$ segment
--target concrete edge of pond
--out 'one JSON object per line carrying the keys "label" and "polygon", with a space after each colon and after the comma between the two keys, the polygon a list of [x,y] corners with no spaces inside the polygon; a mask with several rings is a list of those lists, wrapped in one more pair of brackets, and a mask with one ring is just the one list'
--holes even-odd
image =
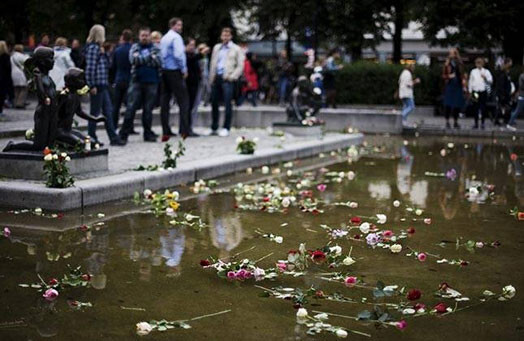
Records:
{"label": "concrete edge of pond", "polygon": [[258,167],[275,163],[313,156],[317,154],[351,146],[361,143],[363,139],[363,134],[340,135],[329,135],[320,140],[313,140],[289,146],[285,149],[271,148],[258,151],[253,155],[227,155],[210,159],[187,162],[173,170],[153,171],[129,171],[124,173],[77,181],[74,187],[63,189],[46,188],[43,183],[20,181],[12,181],[0,182],[0,206],[31,208],[39,207],[47,210],[64,211],[76,209],[131,197],[136,192],[141,192],[146,188],[156,190],[192,182],[201,179],[209,179],[237,172],[250,167]]}

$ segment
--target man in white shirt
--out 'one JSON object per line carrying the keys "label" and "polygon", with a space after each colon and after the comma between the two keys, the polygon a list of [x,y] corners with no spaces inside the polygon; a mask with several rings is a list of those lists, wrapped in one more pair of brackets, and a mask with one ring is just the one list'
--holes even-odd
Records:
{"label": "man in white shirt", "polygon": [[484,129],[485,114],[486,108],[486,104],[488,92],[493,81],[490,71],[484,68],[484,60],[478,56],[475,61],[475,68],[470,73],[468,85],[468,89],[471,97],[472,104],[472,108],[474,115],[475,122],[474,129],[478,129],[478,122],[480,117],[481,123],[481,129]]}
{"label": "man in white shirt", "polygon": [[[212,52],[209,75],[211,88],[212,114],[212,118],[211,135],[228,136],[231,127],[232,113],[232,102],[234,86],[243,72],[244,68],[244,53],[240,47],[232,42],[232,32],[231,28],[227,27],[222,29],[221,36],[221,43],[215,45]],[[223,100],[225,107],[225,117],[223,129],[218,132],[219,118],[219,99]]]}
{"label": "man in white shirt", "polygon": [[407,64],[405,68],[400,75],[398,83],[399,83],[399,97],[401,100],[403,105],[402,110],[402,122],[403,126],[407,126],[407,118],[409,114],[413,111],[415,107],[414,98],[413,86],[421,81],[419,78],[413,79],[412,73],[414,69],[414,64]]}

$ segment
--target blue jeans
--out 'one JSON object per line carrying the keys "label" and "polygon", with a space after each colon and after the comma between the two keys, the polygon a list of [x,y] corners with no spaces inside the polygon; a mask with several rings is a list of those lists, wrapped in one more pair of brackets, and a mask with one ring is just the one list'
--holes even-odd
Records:
{"label": "blue jeans", "polygon": [[212,106],[212,123],[211,130],[217,130],[219,125],[219,103],[221,98],[224,102],[225,108],[225,118],[223,127],[229,131],[231,127],[232,113],[232,102],[234,86],[233,82],[223,80],[222,75],[217,75],[212,86],[211,96]]}
{"label": "blue jeans", "polygon": [[[113,119],[113,109],[111,100],[109,90],[107,86],[97,86],[97,93],[90,96],[90,111],[91,115],[96,117],[100,115],[101,112],[106,117],[105,126],[107,133],[111,142],[118,138],[115,129]],[[88,132],[89,136],[93,139],[98,140],[96,133],[96,122],[92,121],[88,121]]]}
{"label": "blue jeans", "polygon": [[512,113],[510,119],[508,123],[510,125],[514,125],[517,118],[520,112],[524,111],[524,98],[520,97],[519,97],[516,108],[515,109]]}
{"label": "blue jeans", "polygon": [[141,83],[133,81],[129,86],[127,98],[128,98],[128,106],[126,111],[123,125],[119,136],[126,138],[133,131],[133,124],[136,112],[142,106],[142,122],[144,130],[143,134],[144,138],[149,137],[154,135],[151,128],[152,126],[152,112],[156,98],[158,83]]}
{"label": "blue jeans", "polygon": [[278,87],[279,97],[279,101],[282,103],[286,101],[287,99],[287,90],[289,83],[289,78],[285,76],[281,76],[279,79],[277,87]]}
{"label": "blue jeans", "polygon": [[402,120],[405,121],[406,121],[409,114],[415,109],[415,105],[414,100],[413,98],[401,98],[403,106],[402,109]]}

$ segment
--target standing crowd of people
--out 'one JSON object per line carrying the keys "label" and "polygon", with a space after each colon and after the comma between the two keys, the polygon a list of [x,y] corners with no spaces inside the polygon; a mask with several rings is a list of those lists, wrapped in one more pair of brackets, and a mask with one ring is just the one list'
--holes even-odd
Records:
{"label": "standing crowd of people", "polygon": [[[500,66],[495,78],[486,67],[484,59],[480,57],[475,58],[475,65],[468,75],[464,68],[464,64],[457,48],[451,48],[443,67],[442,76],[444,83],[443,102],[442,104],[445,116],[447,129],[451,129],[450,118],[453,118],[453,129],[460,129],[459,118],[461,113],[473,117],[474,121],[473,129],[485,129],[485,121],[489,113],[488,104],[490,99],[495,104],[491,116],[494,126],[501,126],[505,123],[506,129],[516,131],[516,120],[518,116],[524,109],[524,73],[520,74],[518,82],[518,87],[513,84],[510,77],[510,70],[513,64],[511,58],[505,58]],[[402,120],[404,126],[408,126],[407,121],[409,114],[415,110],[414,91],[414,86],[420,82],[420,78],[413,78],[414,64],[406,64],[405,68],[400,75],[398,82],[398,96],[402,102]]]}
{"label": "standing crowd of people", "polygon": [[[180,133],[183,138],[200,136],[193,130],[200,104],[211,104],[212,120],[208,135],[228,136],[231,128],[234,105],[240,106],[247,101],[254,107],[260,102],[286,104],[296,82],[298,71],[285,50],[266,62],[259,61],[256,55],[233,42],[233,30],[228,27],[222,29],[219,42],[211,49],[204,43],[197,44],[196,38],[183,37],[183,19],[174,17],[170,20],[166,34],[143,27],[138,30],[136,40],[131,29],[122,30],[117,47],[106,41],[105,27],[95,24],[90,30],[84,47],[78,39],[73,39],[70,48],[66,37],[57,37],[54,44],[54,65],[49,74],[59,91],[64,85],[64,76],[72,66],[84,69],[90,92],[91,116],[105,116],[105,128],[111,144],[118,146],[125,145],[130,135],[138,134],[134,124],[136,110],[142,110],[143,141],[154,142],[160,137],[152,128],[153,108],[160,108],[161,140],[166,141]],[[490,116],[496,126],[505,125],[507,129],[515,130],[516,117],[524,110],[524,74],[520,75],[518,84],[513,84],[509,75],[513,62],[507,57],[494,77],[484,65],[484,59],[476,58],[474,68],[467,74],[458,50],[452,47],[443,66],[442,77],[444,83],[442,106],[447,129],[460,129],[459,118],[463,115],[474,117],[474,129],[484,129],[486,117]],[[0,41],[0,103],[8,102],[13,108],[24,108],[27,104],[28,77],[23,64],[29,57],[24,51],[23,45],[14,45],[11,53],[5,41]],[[342,67],[338,49],[331,49],[325,58],[309,56],[305,69],[310,71],[309,82],[319,90],[325,106],[336,107],[336,74]],[[402,101],[402,123],[408,126],[408,117],[415,109],[414,89],[421,79],[414,77],[415,64],[409,62],[399,76],[396,96]],[[170,110],[174,101],[179,107],[178,132],[173,132],[170,121]],[[92,142],[100,144],[97,134],[97,122],[89,121],[88,132]],[[39,46],[50,46],[49,35],[43,34]],[[225,117],[220,128],[219,104],[224,104]],[[0,105],[0,115],[4,105]],[[126,110],[121,114],[123,105]]]}

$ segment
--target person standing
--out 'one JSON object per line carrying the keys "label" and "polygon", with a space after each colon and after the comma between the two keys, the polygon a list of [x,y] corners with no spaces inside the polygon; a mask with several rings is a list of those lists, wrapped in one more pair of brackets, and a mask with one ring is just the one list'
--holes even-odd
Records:
{"label": "person standing", "polygon": [[152,112],[160,79],[161,59],[159,48],[151,42],[150,32],[150,28],[141,28],[139,31],[139,42],[133,45],[129,53],[129,59],[132,67],[131,72],[131,81],[128,93],[129,104],[127,108],[122,129],[120,131],[120,136],[125,142],[133,128],[133,123],[137,109],[142,106],[142,111],[143,137],[145,142],[155,142],[157,136],[152,130]]}
{"label": "person standing", "polygon": [[[151,31],[151,40],[154,45],[160,49],[160,43],[162,36],[161,32],[157,31],[153,31],[152,33]],[[154,104],[154,108],[156,108],[160,107],[162,90],[162,81],[160,81],[158,85],[156,97]]]}
{"label": "person standing", "polygon": [[[232,42],[232,30],[228,27],[224,27],[221,32],[221,43],[216,44],[213,49],[210,67],[210,82],[212,89],[211,95],[212,103],[212,118],[211,135],[218,135],[222,137],[229,136],[229,132],[231,127],[232,113],[232,102],[235,83],[242,74],[244,66],[244,54],[240,47]],[[223,129],[218,132],[219,120],[219,102],[222,97],[225,107],[225,117]]]}
{"label": "person standing", "polygon": [[516,126],[515,128],[516,120],[517,118],[520,113],[524,111],[524,72],[520,74],[519,78],[519,82],[518,99],[517,105],[513,112],[512,113],[509,121],[507,125],[506,126],[509,130],[516,131]]}
{"label": "person standing", "polygon": [[19,44],[14,46],[14,51],[11,57],[12,80],[14,88],[14,108],[25,108],[26,104],[27,90],[28,84],[26,76],[24,70],[24,63],[29,57],[23,53],[23,45]]}
{"label": "person standing", "polygon": [[4,116],[3,115],[3,108],[6,100],[12,92],[13,86],[12,78],[11,61],[7,45],[5,41],[1,40],[0,43],[0,117]]}
{"label": "person standing", "polygon": [[72,40],[70,56],[74,63],[76,67],[80,68],[81,69],[85,69],[85,59],[83,55],[82,50],[79,39],[74,39]]}
{"label": "person standing", "polygon": [[488,87],[493,83],[493,79],[490,71],[484,68],[484,60],[479,57],[475,59],[475,68],[470,73],[468,85],[468,88],[472,103],[473,103],[472,108],[474,115],[474,119],[475,123],[473,127],[475,129],[479,128],[478,122],[480,117],[481,125],[481,129],[484,129],[485,115],[488,92]]}
{"label": "person standing", "polygon": [[[119,120],[121,107],[122,103],[126,103],[126,95],[128,90],[131,74],[130,54],[132,37],[132,31],[129,29],[124,29],[120,37],[120,43],[113,54],[113,59],[112,66],[115,71],[115,77],[113,86],[114,98],[112,118],[115,128],[117,128]],[[131,125],[131,134],[135,133],[133,125]]]}
{"label": "person standing", "polygon": [[403,105],[402,110],[402,122],[403,126],[407,126],[407,120],[408,116],[415,108],[414,97],[414,93],[413,89],[414,85],[420,83],[420,78],[413,79],[414,63],[406,64],[406,65],[403,71],[401,72],[398,83],[399,83],[399,97],[401,100]]}
{"label": "person standing", "polygon": [[162,142],[169,140],[170,136],[177,136],[172,131],[169,123],[170,107],[170,102],[173,95],[176,99],[179,106],[179,133],[185,137],[189,136],[192,132],[190,124],[189,111],[189,103],[188,94],[185,82],[187,75],[187,69],[185,49],[184,43],[181,35],[183,27],[183,21],[179,18],[171,18],[168,24],[171,29],[161,38],[160,45],[162,60],[162,78],[163,90],[161,102],[161,120],[163,133]]}
{"label": "person standing", "polygon": [[291,79],[293,72],[293,64],[289,61],[288,56],[286,50],[282,50],[276,66],[278,77],[278,81],[277,86],[279,97],[279,105],[285,105],[288,95],[289,89],[291,85]]}
{"label": "person standing", "polygon": [[324,66],[324,78],[323,83],[326,95],[327,106],[332,106],[332,108],[336,108],[335,100],[336,98],[336,91],[335,76],[338,71],[342,68],[342,65],[337,65],[336,60],[340,58],[340,52],[336,49],[332,49],[329,53]]}
{"label": "person standing", "polygon": [[49,35],[47,33],[43,33],[41,36],[41,38],[40,43],[36,46],[39,47],[49,47],[50,39]]}
{"label": "person standing", "polygon": [[239,101],[239,105],[242,105],[243,101],[246,99],[251,102],[252,106],[255,107],[257,106],[256,100],[259,87],[258,76],[257,72],[253,65],[252,61],[253,55],[251,52],[246,53],[246,58],[244,62],[244,75],[246,82],[242,89],[242,95]]}
{"label": "person standing", "polygon": [[[110,145],[121,146],[126,144],[116,133],[112,116],[113,110],[109,90],[109,82],[108,78],[109,64],[109,60],[106,55],[102,46],[105,40],[105,28],[101,25],[96,24],[90,29],[85,50],[86,66],[86,80],[87,84],[90,88],[90,114],[95,117],[101,113],[106,117],[105,124],[106,130],[110,140]],[[96,134],[96,122],[88,121],[88,133],[94,143],[100,143]]]}
{"label": "person standing", "polygon": [[[188,91],[189,103],[189,126],[191,127],[196,118],[198,107],[196,103],[197,96],[201,79],[201,72],[200,68],[199,61],[201,57],[200,54],[196,53],[196,44],[195,39],[188,37],[186,47],[186,55],[187,63],[188,75],[186,79],[186,86]],[[198,135],[191,130],[190,136],[197,137]]]}
{"label": "person standing", "polygon": [[70,50],[67,46],[67,39],[63,37],[58,37],[55,42],[54,51],[54,64],[53,69],[49,72],[49,76],[53,79],[57,89],[59,92],[64,86],[64,77],[67,72],[69,68],[76,66],[70,56]]}
{"label": "person standing", "polygon": [[453,116],[454,122],[454,128],[460,129],[458,122],[459,112],[463,109],[465,102],[464,98],[465,86],[465,77],[463,63],[458,50],[455,47],[449,50],[449,55],[445,62],[442,77],[445,81],[444,100],[443,102],[444,106],[446,121],[446,128],[451,128],[449,121],[450,116]]}
{"label": "person standing", "polygon": [[201,57],[199,61],[199,67],[201,71],[201,81],[199,85],[199,90],[197,96],[196,102],[193,110],[196,115],[200,102],[203,101],[204,105],[209,104],[210,96],[209,71],[209,57],[208,57],[210,49],[205,43],[198,44],[198,52]]}
{"label": "person standing", "polygon": [[510,71],[512,66],[512,58],[505,58],[502,66],[500,71],[497,76],[495,87],[496,91],[497,106],[494,123],[496,127],[501,125],[499,119],[502,118],[505,122],[509,121],[509,114],[511,111],[511,106],[512,84],[510,75]]}

